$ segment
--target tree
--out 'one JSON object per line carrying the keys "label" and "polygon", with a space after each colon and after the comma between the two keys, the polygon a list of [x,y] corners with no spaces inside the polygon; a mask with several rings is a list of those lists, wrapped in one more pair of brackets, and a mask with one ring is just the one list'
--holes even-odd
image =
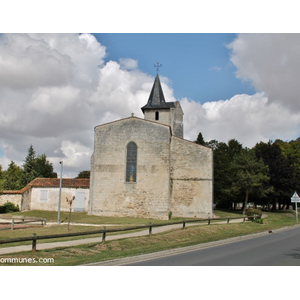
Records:
{"label": "tree", "polygon": [[53,166],[47,159],[46,155],[44,154],[37,156],[36,159],[34,161],[34,169],[37,176],[37,177],[46,178],[57,178],[57,173],[54,172]]}
{"label": "tree", "polygon": [[268,175],[268,166],[265,165],[262,159],[258,160],[255,155],[255,152],[247,149],[244,149],[240,154],[235,157],[232,167],[236,172],[235,180],[232,182],[231,189],[234,193],[238,194],[243,193],[245,197],[243,208],[243,214],[245,214],[249,198],[250,193],[254,192],[259,193],[261,197],[266,196],[271,190],[270,186],[268,185],[270,178]]}
{"label": "tree", "polygon": [[23,166],[23,175],[22,182],[23,186],[25,186],[30,182],[37,177],[37,174],[35,170],[35,161],[36,157],[34,147],[33,149],[33,145],[30,145],[29,150],[28,148],[28,153],[25,159]]}
{"label": "tree", "polygon": [[208,142],[206,142],[206,146],[207,146],[211,148],[213,149],[211,150],[214,150],[218,148],[219,142],[216,140],[211,140]]}
{"label": "tree", "polygon": [[76,178],[90,178],[90,171],[81,171],[77,176]]}
{"label": "tree", "polygon": [[22,176],[22,169],[18,166],[16,165],[14,161],[11,161],[6,171],[3,171],[1,185],[1,189],[6,190],[18,190],[22,188],[23,187],[21,182]]}
{"label": "tree", "polygon": [[202,133],[201,132],[198,134],[197,140],[194,142],[201,145],[206,145],[206,144],[203,137]]}
{"label": "tree", "polygon": [[242,150],[242,144],[233,139],[228,141],[228,143],[218,142],[214,140],[211,141],[207,144],[214,148],[214,198],[217,205],[222,208],[231,208],[233,203],[235,206],[239,199],[238,198],[239,195],[233,192],[231,188],[232,183],[235,179],[235,175],[236,171],[232,167],[232,163],[236,155],[238,155]]}
{"label": "tree", "polygon": [[272,203],[272,209],[276,209],[277,201],[279,204],[279,208],[290,205],[290,198],[295,190],[300,189],[299,182],[300,178],[299,173],[299,169],[296,167],[295,158],[288,155],[285,156],[282,151],[281,142],[276,141],[273,143],[270,141],[266,143],[261,142],[255,146],[255,151],[257,158],[263,159],[264,163],[269,166],[270,178],[270,184],[274,187],[274,191],[268,195],[268,205]]}
{"label": "tree", "polygon": [[24,162],[23,167],[23,171],[22,182],[23,186],[27,186],[26,185],[37,177],[46,178],[57,178],[57,173],[54,172],[52,164],[48,161],[46,155],[44,154],[37,156],[36,157],[35,151],[32,145],[31,144],[28,150],[28,154]]}

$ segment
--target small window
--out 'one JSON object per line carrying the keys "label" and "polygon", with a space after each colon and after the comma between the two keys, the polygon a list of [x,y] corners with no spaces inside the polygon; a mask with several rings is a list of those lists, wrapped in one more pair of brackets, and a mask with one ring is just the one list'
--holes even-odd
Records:
{"label": "small window", "polygon": [[137,160],[137,146],[134,142],[130,142],[127,146],[126,168],[126,182],[136,182],[136,178]]}
{"label": "small window", "polygon": [[159,112],[157,110],[155,113],[155,120],[159,120]]}
{"label": "small window", "polygon": [[41,190],[41,194],[40,201],[47,201],[47,190]]}

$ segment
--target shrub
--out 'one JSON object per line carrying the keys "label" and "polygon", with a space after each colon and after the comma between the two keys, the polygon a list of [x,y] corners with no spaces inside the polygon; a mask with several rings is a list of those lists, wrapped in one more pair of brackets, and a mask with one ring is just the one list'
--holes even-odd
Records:
{"label": "shrub", "polygon": [[258,219],[261,219],[262,213],[263,212],[259,209],[250,208],[246,210],[246,214],[248,218],[249,217],[255,216],[257,220]]}
{"label": "shrub", "polygon": [[261,224],[263,224],[263,219],[259,218],[261,219],[257,219],[253,220],[253,222]]}
{"label": "shrub", "polygon": [[4,205],[0,206],[0,213],[4,213],[17,212],[19,211],[19,206],[15,206],[14,204],[10,202],[6,202]]}

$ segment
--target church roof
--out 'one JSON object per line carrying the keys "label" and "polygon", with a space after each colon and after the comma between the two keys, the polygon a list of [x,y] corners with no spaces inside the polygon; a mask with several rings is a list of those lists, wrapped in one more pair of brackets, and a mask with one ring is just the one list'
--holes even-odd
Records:
{"label": "church roof", "polygon": [[160,81],[158,74],[157,74],[148,100],[147,104],[141,108],[144,113],[145,108],[146,109],[168,109],[172,107],[175,107],[175,103],[173,102],[166,102],[164,96],[163,91],[161,86]]}

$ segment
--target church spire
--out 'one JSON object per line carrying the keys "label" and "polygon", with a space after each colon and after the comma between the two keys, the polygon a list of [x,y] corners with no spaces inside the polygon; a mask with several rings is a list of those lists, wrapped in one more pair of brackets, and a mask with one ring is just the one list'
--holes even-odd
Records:
{"label": "church spire", "polygon": [[151,92],[147,104],[149,104],[153,106],[161,105],[161,104],[165,103],[165,100],[159,77],[157,73]]}
{"label": "church spire", "polygon": [[143,107],[141,108],[143,112],[147,109],[160,109],[160,108],[164,109],[172,107],[176,107],[175,106],[173,102],[166,102],[164,96],[160,81],[158,74],[157,74],[151,91],[150,94],[147,104]]}

